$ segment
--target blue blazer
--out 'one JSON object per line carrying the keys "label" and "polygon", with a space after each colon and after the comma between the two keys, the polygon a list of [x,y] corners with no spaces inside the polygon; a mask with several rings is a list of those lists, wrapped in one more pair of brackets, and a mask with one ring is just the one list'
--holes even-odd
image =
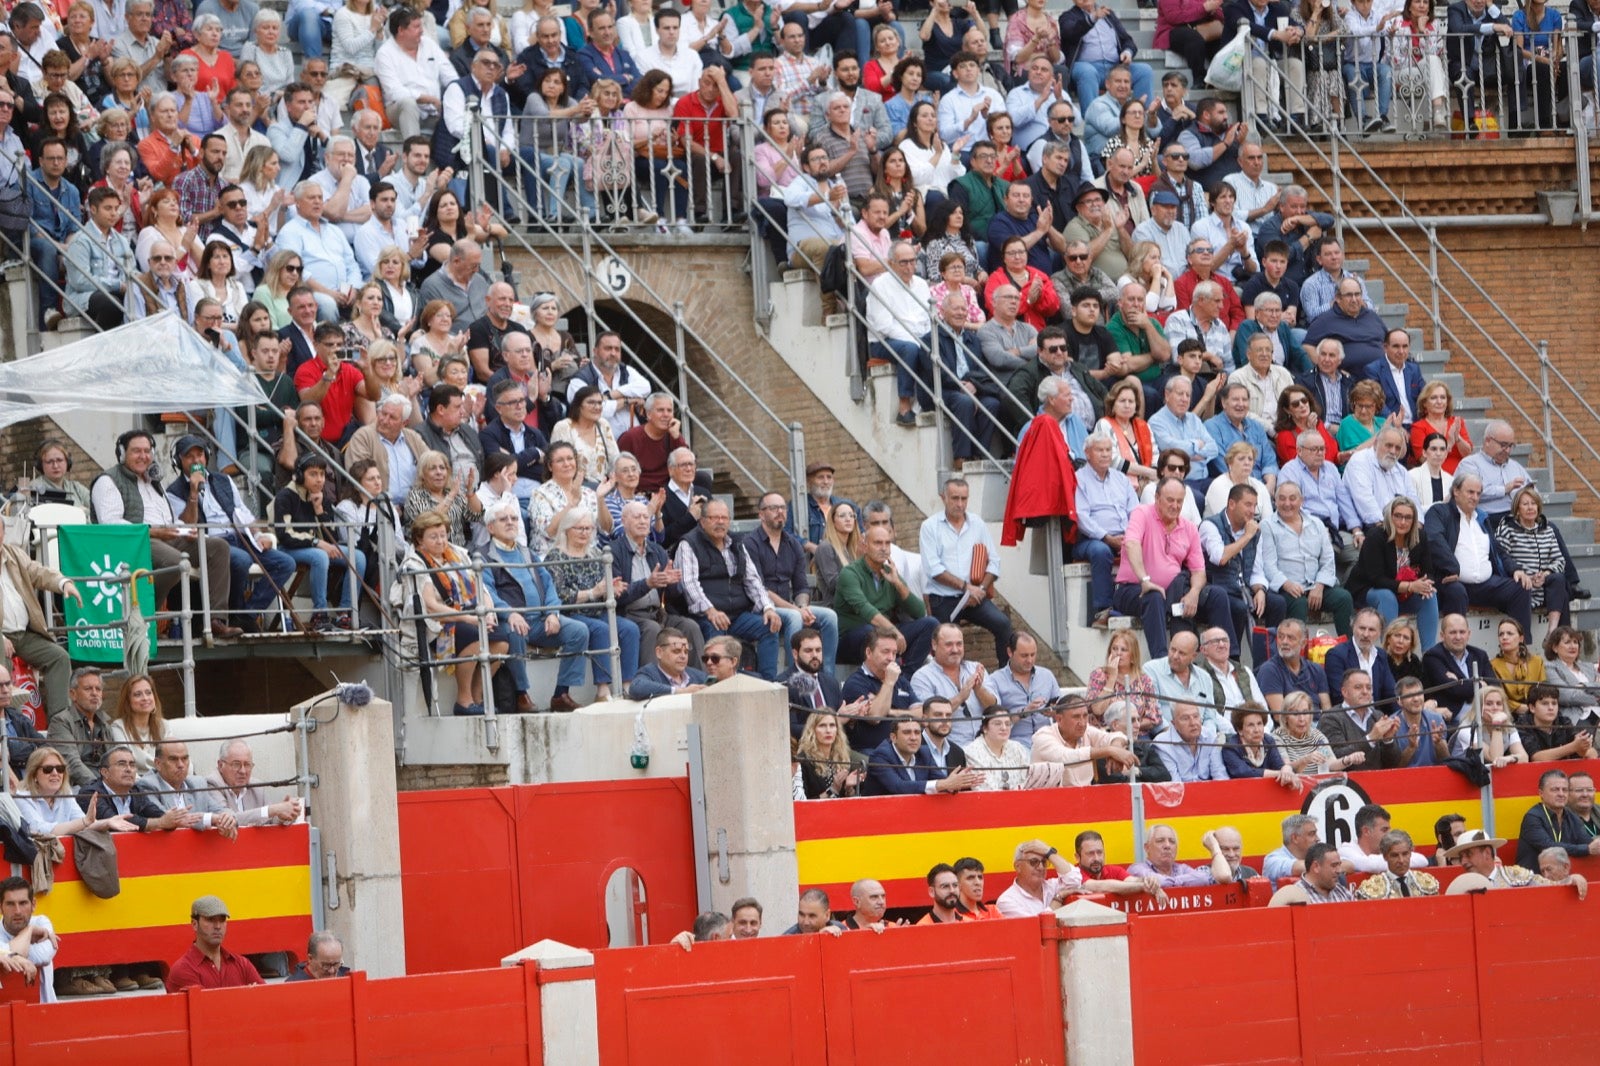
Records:
{"label": "blue blazer", "polygon": [[944,778],[947,770],[934,764],[925,746],[918,749],[910,779],[902,768],[902,758],[894,747],[892,739],[888,739],[868,753],[868,776],[862,787],[862,795],[918,795],[924,793],[927,782]]}
{"label": "blue blazer", "polygon": [[[631,698],[639,700],[671,694],[673,690],[672,683],[658,665],[651,663],[638,671],[630,685]],[[708,680],[706,673],[692,667],[687,667],[686,672],[691,684],[705,685]]]}
{"label": "blue blazer", "polygon": [[512,454],[517,462],[517,476],[538,481],[545,481],[544,455],[549,443],[544,432],[537,427],[525,428],[523,442],[525,446],[521,451],[513,451],[510,433],[502,420],[495,418],[479,432],[479,439],[485,454],[500,453]]}
{"label": "blue blazer", "polygon": [[[1436,582],[1445,577],[1459,576],[1460,568],[1455,549],[1460,533],[1461,513],[1452,500],[1448,500],[1429,507],[1424,518],[1424,531],[1432,562],[1432,571],[1427,575]],[[1489,526],[1487,514],[1481,508],[1474,513],[1474,519],[1484,531],[1488,539],[1490,559],[1493,575],[1509,578],[1519,567],[1504,555]]]}
{"label": "blue blazer", "polygon": [[[1358,668],[1358,661],[1353,644],[1347,641],[1337,644],[1329,649],[1323,665],[1331,694],[1337,699],[1344,674],[1350,670]],[[1392,713],[1395,709],[1395,680],[1387,662],[1387,656],[1380,648],[1373,665],[1372,675],[1373,697],[1381,713]]]}
{"label": "blue blazer", "polygon": [[[1368,363],[1362,376],[1366,379],[1376,381],[1384,392],[1384,406],[1379,416],[1384,417],[1402,410],[1400,399],[1386,357]],[[1403,373],[1407,400],[1414,419],[1417,412],[1418,399],[1424,383],[1420,369],[1414,361],[1407,361]]]}

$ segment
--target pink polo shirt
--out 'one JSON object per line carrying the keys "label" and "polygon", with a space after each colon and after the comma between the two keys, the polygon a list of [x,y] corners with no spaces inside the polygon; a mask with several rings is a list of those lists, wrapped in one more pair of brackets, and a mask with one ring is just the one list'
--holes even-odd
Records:
{"label": "pink polo shirt", "polygon": [[[1155,502],[1134,508],[1129,518],[1125,536],[1128,541],[1137,541],[1141,547],[1145,571],[1153,582],[1165,589],[1180,571],[1204,571],[1204,561],[1198,529],[1190,523],[1180,518],[1176,526],[1169,534],[1160,518]],[[1124,550],[1116,578],[1118,582],[1137,584],[1139,580],[1130,563],[1128,553]]]}

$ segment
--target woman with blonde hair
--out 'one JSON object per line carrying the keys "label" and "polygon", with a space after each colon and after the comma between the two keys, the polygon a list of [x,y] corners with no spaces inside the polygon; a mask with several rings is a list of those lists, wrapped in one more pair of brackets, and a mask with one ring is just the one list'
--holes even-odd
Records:
{"label": "woman with blonde hair", "polygon": [[152,679],[147,675],[139,674],[127,679],[120,690],[116,707],[107,733],[113,743],[126,744],[133,750],[140,775],[153,770],[156,745],[165,740],[164,713]]}
{"label": "woman with blonde hair", "polygon": [[15,801],[29,835],[45,837],[63,837],[94,829],[122,832],[137,831],[138,826],[112,811],[111,816],[97,819],[78,804],[69,780],[65,757],[55,747],[39,746],[34,749],[27,760]]}
{"label": "woman with blonde hair", "polygon": [[866,756],[851,749],[837,714],[829,709],[809,714],[796,747],[805,799],[855,797],[866,778]]}
{"label": "woman with blonde hair", "polygon": [[279,251],[269,260],[261,282],[252,295],[253,301],[266,308],[271,316],[273,329],[282,329],[291,323],[287,303],[288,290],[299,284],[303,273],[303,261],[299,253],[290,251]]}
{"label": "woman with blonde hair", "polygon": [[857,526],[858,517],[854,506],[846,501],[829,506],[824,522],[823,541],[817,547],[813,562],[817,578],[814,602],[823,606],[831,606],[840,571],[862,555],[862,541]]}
{"label": "woman with blonde hair", "polygon": [[1465,707],[1451,743],[1451,756],[1462,759],[1474,751],[1484,764],[1496,770],[1510,764],[1530,762],[1530,758],[1513,723],[1513,716],[1508,707],[1508,695],[1500,686],[1486,684],[1479,687],[1476,698]]}
{"label": "woman with blonde hair", "polygon": [[344,4],[335,11],[332,18],[330,76],[324,87],[324,96],[342,113],[355,90],[361,85],[375,83],[376,51],[386,37],[388,11],[374,0],[345,0]]}
{"label": "woman with blonde hair", "polygon": [[1117,279],[1118,292],[1133,282],[1142,285],[1146,290],[1146,312],[1162,321],[1177,307],[1174,279],[1162,260],[1160,247],[1152,241],[1139,241],[1134,246],[1133,253],[1128,260],[1128,272]]}
{"label": "woman with blonde hair", "polygon": [[246,196],[247,213],[259,230],[263,227],[270,236],[276,234],[288,217],[289,193],[277,184],[281,163],[275,150],[266,145],[257,145],[247,151],[242,162],[237,183]]}
{"label": "woman with blonde hair", "polygon": [[1117,630],[1110,635],[1105,663],[1091,671],[1083,698],[1088,706],[1091,719],[1096,724],[1102,723],[1107,709],[1113,700],[1124,700],[1130,702],[1135,715],[1132,735],[1144,735],[1160,725],[1161,716],[1152,679],[1141,671],[1139,642],[1130,630]]}
{"label": "woman with blonde hair", "polygon": [[384,293],[382,284],[376,281],[368,281],[359,288],[352,305],[350,320],[343,326],[346,344],[350,347],[365,352],[377,341],[393,341],[396,335],[383,323]]}
{"label": "woman with blonde hair", "polygon": [[452,468],[450,458],[442,452],[428,450],[418,458],[415,482],[404,500],[401,517],[408,527],[424,514],[436,513],[445,519],[448,527],[447,534],[452,543],[464,545],[468,543],[471,520],[481,514],[482,504],[473,490],[476,485],[465,485]]}
{"label": "woman with blonde hair", "polygon": [[1567,568],[1568,553],[1560,532],[1544,514],[1540,495],[1535,486],[1528,484],[1517,490],[1512,496],[1510,510],[1494,529],[1494,538],[1513,570],[1520,570],[1531,583],[1528,596],[1533,609],[1546,609],[1549,627],[1557,627],[1570,617],[1569,605],[1572,595]]}
{"label": "woman with blonde hair", "polygon": [[1446,474],[1454,475],[1460,460],[1473,453],[1474,447],[1464,420],[1455,415],[1453,397],[1447,385],[1440,381],[1426,383],[1418,395],[1416,417],[1410,431],[1411,463],[1419,462],[1423,454],[1425,442],[1430,435],[1437,434],[1445,437],[1447,452],[1442,468]]}

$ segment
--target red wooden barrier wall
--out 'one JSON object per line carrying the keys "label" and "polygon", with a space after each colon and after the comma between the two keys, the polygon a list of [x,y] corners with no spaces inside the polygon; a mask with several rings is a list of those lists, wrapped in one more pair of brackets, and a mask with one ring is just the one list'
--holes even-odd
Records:
{"label": "red wooden barrier wall", "polygon": [[533,966],[368,981],[359,972],[349,978],[179,994],[0,1008],[0,1064],[7,1066],[103,1066],[107,1063],[158,1063],[163,1066],[281,1066],[298,1063],[326,1066],[384,1063],[543,1066],[539,990]]}
{"label": "red wooden barrier wall", "polygon": [[1053,918],[892,929],[881,936],[865,933],[767,938],[759,941],[698,944],[689,954],[670,946],[596,952],[596,972],[601,1061],[604,1066],[678,1066],[685,1063],[790,1062],[797,1066],[925,1064],[935,1044],[938,1057],[976,1066],[1064,1063],[1060,986]]}
{"label": "red wooden barrier wall", "polygon": [[1513,890],[1442,898],[1265,909],[1254,908],[1134,918],[1129,927],[1137,1061],[1185,1066],[1283,1062],[1318,1064],[1369,1062],[1523,1064],[1562,1066],[1594,1063],[1600,1020],[1593,1009],[1593,989],[1600,980],[1600,896],[1580,902],[1570,887]]}
{"label": "red wooden barrier wall", "polygon": [[[611,872],[625,866],[635,869],[644,881],[650,930],[659,941],[691,926],[696,910],[694,854],[687,786],[685,779],[638,780],[399,793],[399,817],[407,967],[410,974],[496,966],[500,959],[544,938],[591,950],[608,946],[604,889]],[[470,921],[462,921],[462,899],[470,900]]]}

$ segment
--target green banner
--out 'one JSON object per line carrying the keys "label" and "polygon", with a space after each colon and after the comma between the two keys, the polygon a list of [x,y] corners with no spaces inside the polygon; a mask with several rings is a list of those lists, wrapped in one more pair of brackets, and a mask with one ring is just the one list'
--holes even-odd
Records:
{"label": "green banner", "polygon": [[[122,663],[124,655],[124,623],[128,610],[129,583],[97,580],[100,576],[124,576],[136,570],[151,568],[149,527],[145,525],[67,525],[59,527],[59,570],[74,580],[82,596],[82,607],[68,598],[63,600],[67,625],[98,627],[68,630],[67,651],[73,659],[94,662]],[[149,621],[148,636],[151,660],[155,659],[158,626],[152,617],[160,607],[154,601],[153,579],[143,575],[136,583],[138,607]]]}

